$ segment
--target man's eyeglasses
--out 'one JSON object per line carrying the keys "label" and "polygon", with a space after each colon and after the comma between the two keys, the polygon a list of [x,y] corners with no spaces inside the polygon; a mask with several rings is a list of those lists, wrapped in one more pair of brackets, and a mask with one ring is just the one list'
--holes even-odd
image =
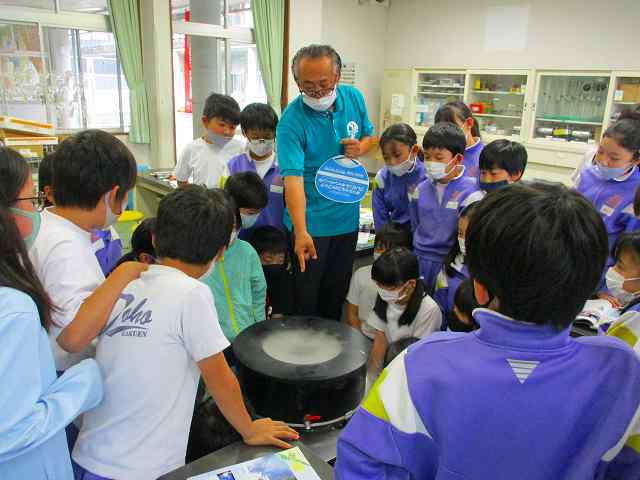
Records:
{"label": "man's eyeglasses", "polygon": [[46,196],[43,192],[39,192],[36,196],[28,197],[16,198],[15,201],[31,201],[34,207],[37,211],[41,211],[44,207],[44,205],[46,200]]}

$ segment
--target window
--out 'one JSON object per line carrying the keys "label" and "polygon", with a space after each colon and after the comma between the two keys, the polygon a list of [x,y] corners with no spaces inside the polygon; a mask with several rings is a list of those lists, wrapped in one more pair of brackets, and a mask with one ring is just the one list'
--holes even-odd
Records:
{"label": "window", "polygon": [[59,9],[62,11],[71,11],[79,13],[86,13],[108,15],[107,0],[58,0],[59,4]]}
{"label": "window", "polygon": [[54,0],[0,0],[0,5],[5,6],[14,6],[34,8],[53,10],[55,9],[55,4]]}
{"label": "window", "polygon": [[41,27],[36,24],[0,23],[0,79],[2,86],[0,97],[0,113],[33,120],[53,123],[59,131],[87,128],[96,128],[126,130],[130,124],[128,90],[121,66],[116,55],[115,41],[112,33],[63,28]]}
{"label": "window", "polygon": [[[184,146],[202,133],[201,114],[205,99],[211,92],[226,93],[235,98],[243,109],[249,103],[267,101],[259,65],[252,27],[253,23],[250,0],[171,0],[174,35],[173,40],[173,72],[176,137],[176,154],[180,154]],[[204,29],[200,24],[196,30],[191,23],[206,24]]]}

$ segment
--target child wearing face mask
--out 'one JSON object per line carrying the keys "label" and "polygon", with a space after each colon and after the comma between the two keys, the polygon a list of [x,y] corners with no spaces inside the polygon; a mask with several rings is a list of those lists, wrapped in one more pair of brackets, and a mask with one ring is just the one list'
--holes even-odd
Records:
{"label": "child wearing face mask", "polygon": [[[476,206],[477,202],[471,204],[461,212],[458,221],[457,240],[451,248],[445,259],[443,268],[438,275],[433,296],[434,299],[441,309],[443,315],[443,319],[447,320],[454,307],[454,296],[460,284],[470,276],[465,261],[466,248],[465,241],[465,237],[470,218]],[[443,328],[448,327],[444,323]]]}
{"label": "child wearing face mask", "polygon": [[267,286],[266,312],[268,318],[279,318],[293,313],[294,309],[292,292],[293,284],[293,275],[286,236],[284,232],[272,226],[267,226],[255,228],[249,241],[260,258]]}
{"label": "child wearing face mask", "polygon": [[459,213],[470,204],[481,199],[483,195],[478,187],[476,178],[469,177],[464,174],[466,168],[463,164],[463,157],[465,149],[465,134],[458,126],[452,123],[442,122],[435,125],[428,130],[423,139],[426,178],[414,189],[409,191],[409,210],[412,225],[414,248],[420,262],[420,271],[428,292],[433,292],[436,279],[442,268],[445,257],[456,241]]}
{"label": "child wearing face mask", "polygon": [[418,260],[415,254],[406,248],[395,248],[384,252],[374,263],[372,269],[372,278],[376,285],[378,294],[374,308],[367,322],[377,330],[368,362],[368,379],[370,383],[376,378],[382,369],[386,352],[390,344],[409,337],[422,338],[441,328],[442,316],[439,308],[435,302],[425,291],[425,287],[420,278]]}
{"label": "child wearing face mask", "polygon": [[244,142],[234,139],[235,132],[240,120],[240,108],[236,100],[229,96],[216,93],[212,93],[205,101],[201,120],[204,130],[203,135],[185,146],[179,156],[175,171],[178,186],[183,186],[189,183],[200,185],[205,185],[210,188],[221,186],[221,178],[227,175],[227,163],[233,157],[244,151],[245,147]]}
{"label": "child wearing face mask", "polygon": [[53,192],[54,206],[45,209],[38,217],[41,226],[29,253],[38,276],[56,308],[52,313],[52,324],[49,334],[57,370],[62,372],[91,354],[87,349],[103,328],[113,307],[124,287],[147,269],[147,265],[135,262],[126,262],[116,268],[106,280],[94,253],[91,233],[96,230],[108,230],[115,222],[126,206],[130,192],[135,185],[137,170],[134,157],[124,144],[111,134],[98,130],[87,130],[69,137],[59,145],[54,155],[53,176],[55,188]]}
{"label": "child wearing face mask", "polygon": [[[640,112],[628,112],[623,119],[609,126],[603,135],[594,158],[594,165],[584,169],[581,175],[577,190],[590,200],[603,220],[608,234],[610,251],[612,252],[618,238],[623,233],[640,229],[640,222],[634,214],[633,203],[636,191],[640,186],[640,172],[637,165],[640,161]],[[604,278],[600,286],[598,296],[615,304],[615,299],[604,287]],[[604,274],[615,262],[610,255],[606,264]]]}
{"label": "child wearing face mask", "polygon": [[244,240],[249,239],[254,229],[262,226],[269,225],[284,231],[283,216],[284,206],[283,183],[274,149],[276,129],[278,122],[277,114],[269,104],[253,103],[244,108],[240,116],[240,123],[242,131],[247,140],[247,151],[234,157],[229,161],[228,168],[230,176],[242,172],[255,172],[261,177],[269,191],[268,204],[257,218],[253,226],[249,228],[244,228],[240,233],[240,238]]}
{"label": "child wearing face mask", "polygon": [[[238,233],[243,225],[247,226],[247,221],[255,218],[266,205],[268,199],[266,186],[255,172],[245,172],[230,176],[223,189],[235,208],[235,224],[228,247],[212,269],[204,275],[201,279],[212,291],[223,332],[231,343],[238,334],[251,325],[266,319],[265,307],[267,286],[260,259],[253,247],[247,242],[238,238]],[[235,363],[230,347],[225,353],[229,362]]]}
{"label": "child wearing face mask", "polygon": [[[120,264],[119,260],[122,256],[122,242],[115,228],[112,226],[107,230],[94,230],[92,233],[92,242],[96,257],[105,276],[107,276],[116,266]],[[43,158],[39,165],[38,174],[38,188],[43,196],[45,208],[53,206],[53,190],[52,185],[54,153],[50,153]]]}
{"label": "child wearing face mask", "polygon": [[[367,322],[374,307],[378,293],[371,275],[372,271],[372,264],[360,268],[353,274],[346,299],[346,322],[352,327],[361,331],[364,335],[373,340],[376,334],[376,329]],[[388,222],[380,229],[376,231],[373,259],[377,260],[386,250],[403,247],[409,249],[411,248],[411,234],[401,225],[394,222]]]}
{"label": "child wearing face mask", "polygon": [[386,165],[376,175],[376,187],[372,195],[372,201],[375,229],[380,230],[387,222],[394,221],[410,231],[411,225],[409,216],[407,192],[425,178],[421,150],[414,131],[408,124],[400,123],[391,126],[384,131],[378,142]]}
{"label": "child wearing face mask", "polygon": [[480,170],[479,183],[480,189],[488,193],[521,180],[526,168],[528,155],[526,149],[520,143],[511,141],[504,139],[500,139],[492,142],[485,146],[480,155],[479,160],[479,166]]}
{"label": "child wearing face mask", "polygon": [[624,314],[628,311],[640,312],[640,232],[636,231],[631,233],[621,235],[616,244],[614,252],[614,258],[615,262],[606,272],[605,276],[607,289],[612,298],[611,300],[614,307],[620,308],[620,314]]}
{"label": "child wearing face mask", "polygon": [[446,104],[439,108],[434,119],[436,124],[442,122],[456,123],[464,132],[466,143],[464,154],[463,164],[465,168],[464,176],[477,177],[479,172],[479,157],[484,147],[481,137],[479,126],[470,109],[466,104],[460,101],[454,101]]}

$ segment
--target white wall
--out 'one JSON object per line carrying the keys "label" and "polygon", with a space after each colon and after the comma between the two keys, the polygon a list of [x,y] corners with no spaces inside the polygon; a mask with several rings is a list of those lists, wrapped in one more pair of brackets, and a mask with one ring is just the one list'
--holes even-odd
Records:
{"label": "white wall", "polygon": [[[314,43],[322,43],[323,39],[322,34],[323,4],[323,0],[290,0],[289,23],[289,48],[288,65],[290,66],[294,55],[298,49],[306,45]],[[289,70],[288,81],[288,100],[291,101],[297,97],[299,93],[297,86],[290,71]]]}
{"label": "white wall", "polygon": [[[456,0],[391,0],[388,30],[386,38],[385,68],[472,66],[496,68],[618,68],[627,69],[640,68],[640,55],[637,48],[640,43],[640,0]],[[524,5],[529,5],[528,26],[524,48],[511,51],[498,51],[485,45],[485,28],[490,7]],[[503,36],[503,45],[510,43]]]}

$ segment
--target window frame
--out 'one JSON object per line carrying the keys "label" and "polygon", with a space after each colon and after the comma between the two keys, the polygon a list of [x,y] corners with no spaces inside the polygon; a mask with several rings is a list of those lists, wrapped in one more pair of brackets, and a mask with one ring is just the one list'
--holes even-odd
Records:
{"label": "window frame", "polygon": [[[98,32],[113,33],[108,15],[93,13],[78,13],[59,9],[59,0],[55,0],[55,10],[50,10],[28,7],[19,7],[0,5],[0,21],[21,24],[34,24],[38,26],[43,65],[44,71],[50,73],[46,60],[45,51],[44,28],[52,28]],[[113,134],[128,134],[128,129],[124,122],[123,99],[120,76],[118,76],[119,100],[120,109],[119,114],[121,127],[103,128],[101,129]],[[82,120],[83,127],[78,129],[56,129],[56,134],[70,134],[86,129],[86,117],[83,113]],[[118,71],[121,71],[121,63],[116,53]],[[80,99],[84,110],[84,90]],[[76,46],[78,54],[81,55],[78,42]],[[79,42],[76,33],[75,38]]]}

